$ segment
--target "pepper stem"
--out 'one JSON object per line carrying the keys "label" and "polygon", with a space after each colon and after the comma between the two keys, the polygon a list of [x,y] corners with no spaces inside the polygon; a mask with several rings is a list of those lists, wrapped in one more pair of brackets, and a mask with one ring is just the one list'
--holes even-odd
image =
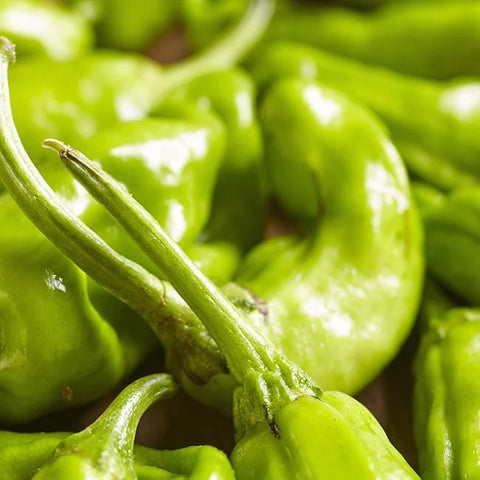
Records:
{"label": "pepper stem", "polygon": [[224,354],[231,372],[239,383],[244,384],[247,378],[251,378],[252,372],[261,375],[274,372],[278,375],[281,386],[275,395],[283,389],[289,393],[319,392],[315,386],[311,388],[310,380],[306,374],[276,351],[272,344],[250,326],[243,315],[197,267],[168,235],[150,214],[125,190],[124,186],[104,172],[99,165],[93,162],[80,152],[56,140],[48,139],[47,145],[57,150],[63,162],[72,173],[99,202],[104,205],[107,209],[166,276],[174,287],[200,319]]}
{"label": "pepper stem", "polygon": [[247,323],[246,319],[222,293],[190,260],[176,243],[172,241],[151,215],[129,195],[123,186],[80,152],[56,140],[48,139],[46,144],[58,151],[64,164],[95,198],[105,207],[168,278],[172,285],[198,316],[222,351],[232,374],[242,387],[237,391],[234,403],[234,417],[237,431],[240,435],[260,421],[274,422],[275,415],[284,404],[301,395],[320,395],[320,390],[303,370],[285,358],[271,343],[258,333]]}
{"label": "pepper stem", "polygon": [[[172,397],[178,389],[171,376],[167,374],[156,374],[138,379],[123,390],[96,421],[84,430],[69,436],[58,445],[52,457],[39,471],[34,478],[47,479],[64,469],[66,464],[61,462],[66,458],[70,458],[71,475],[75,476],[74,471],[79,461],[82,472],[88,472],[88,477],[94,478],[125,479],[136,478],[134,467],[134,445],[137,428],[142,415],[152,404],[158,400]],[[77,463],[72,459],[77,458]]]}
{"label": "pepper stem", "polygon": [[171,85],[175,87],[203,74],[216,70],[232,67],[238,63],[262,37],[269,24],[275,10],[276,0],[252,0],[248,9],[243,17],[224,38],[204,52],[167,69],[167,78]]}
{"label": "pepper stem", "polygon": [[46,139],[44,145],[57,151],[66,166],[72,173],[99,202],[103,204],[161,270],[181,296],[200,318],[225,355],[232,373],[238,381],[243,379],[245,373],[251,369],[260,370],[265,368],[265,362],[270,363],[268,357],[262,358],[255,345],[264,344],[265,340],[252,329],[247,326],[242,315],[211,281],[207,278],[164,231],[154,218],[125,191],[124,185],[112,178],[97,165],[80,152],[54,139]]}
{"label": "pepper stem", "polygon": [[[188,308],[169,283],[162,281],[134,262],[119,254],[107,244],[72,213],[44,180],[27,154],[17,133],[12,116],[9,94],[8,75],[8,66],[14,59],[14,45],[7,39],[0,36],[0,179],[13,199],[32,222],[60,251],[74,262],[90,277],[128,305],[145,319],[167,349],[167,353],[172,352],[173,360],[181,364],[191,360],[185,353],[185,345],[195,345],[196,350],[191,354],[194,359],[190,364],[199,366],[200,372],[190,372],[194,378],[205,382],[214,373],[225,372],[223,357],[197,317]],[[180,316],[180,321],[172,321]]]}

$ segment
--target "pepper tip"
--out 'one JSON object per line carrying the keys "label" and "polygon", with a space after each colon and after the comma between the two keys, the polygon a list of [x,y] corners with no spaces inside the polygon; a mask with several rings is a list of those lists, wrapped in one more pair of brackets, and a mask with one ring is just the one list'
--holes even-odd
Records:
{"label": "pepper tip", "polygon": [[62,142],[58,140],[51,138],[47,138],[49,139],[45,139],[42,143],[42,147],[51,149],[57,152],[62,159],[69,147]]}
{"label": "pepper tip", "polygon": [[4,57],[5,57],[9,64],[10,63],[14,63],[16,58],[15,47],[15,46],[7,37],[1,36],[0,37],[0,55]]}

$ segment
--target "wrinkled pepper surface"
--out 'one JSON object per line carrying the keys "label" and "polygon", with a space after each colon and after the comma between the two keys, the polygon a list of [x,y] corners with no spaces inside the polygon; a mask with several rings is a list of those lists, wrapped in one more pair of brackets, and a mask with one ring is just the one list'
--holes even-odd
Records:
{"label": "wrinkled pepper surface", "polygon": [[478,426],[478,414],[480,403],[480,395],[478,389],[478,370],[480,363],[480,310],[471,308],[448,307],[448,302],[435,300],[436,305],[428,307],[424,330],[414,366],[415,378],[414,414],[416,439],[419,453],[420,474],[425,480],[474,478],[478,476],[480,457],[479,453],[480,433]]}
{"label": "wrinkled pepper surface", "polygon": [[189,254],[209,277],[221,282],[231,279],[245,253],[261,240],[266,216],[266,205],[262,166],[263,144],[255,103],[255,88],[250,78],[242,70],[236,69],[206,74],[173,91],[165,104],[159,106],[154,113],[162,116],[173,114],[177,102],[193,103],[200,111],[215,112],[226,127],[226,150],[216,183],[209,221],[201,236],[201,240],[195,245],[188,249]]}

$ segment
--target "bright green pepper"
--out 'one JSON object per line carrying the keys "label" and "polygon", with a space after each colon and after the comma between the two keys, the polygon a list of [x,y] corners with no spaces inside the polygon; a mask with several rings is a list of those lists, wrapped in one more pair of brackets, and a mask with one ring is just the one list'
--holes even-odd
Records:
{"label": "bright green pepper", "polygon": [[93,45],[93,34],[88,23],[77,15],[56,4],[39,0],[0,0],[0,35],[8,36],[16,45],[18,54],[21,57],[32,54],[46,56],[56,60],[63,61],[73,58],[87,51]]}
{"label": "bright green pepper", "polygon": [[210,480],[217,479],[233,479],[233,472],[226,456],[215,448],[207,446],[188,447],[177,451],[158,451],[133,444],[139,419],[144,411],[156,400],[172,396],[176,389],[171,377],[163,373],[139,379],[125,389],[96,421],[80,433],[56,433],[24,434],[0,431],[0,475],[11,480],[27,480],[44,478],[53,479],[114,479],[137,478],[141,480],[184,479],[190,478]]}
{"label": "bright green pepper", "polygon": [[232,454],[232,462],[237,479],[290,479],[295,477],[305,479],[332,478],[419,478],[389,442],[382,429],[371,414],[353,398],[337,392],[322,392],[307,374],[277,351],[266,339],[249,326],[245,318],[195,266],[144,209],[119,187],[118,183],[80,153],[70,150],[68,155],[62,157],[66,165],[96,199],[108,209],[160,268],[204,324],[226,357],[231,372],[240,385],[234,396],[234,419],[238,442]]}
{"label": "bright green pepper", "polygon": [[460,298],[465,300],[471,305],[480,306],[480,279],[478,273],[480,269],[480,187],[468,187],[452,191],[449,195],[437,197],[435,203],[424,210],[423,217],[425,228],[425,253],[428,270],[436,279]]}
{"label": "bright green pepper", "polygon": [[[438,305],[428,308],[425,324],[429,327],[422,337],[414,366],[415,378],[415,431],[418,449],[421,475],[426,480],[477,478],[480,458],[478,448],[480,437],[478,425],[478,412],[480,404],[480,396],[478,388],[478,368],[480,364],[480,310],[465,308],[446,308],[447,304],[443,301],[444,305]],[[431,303],[432,299],[427,296],[426,302]]]}
{"label": "bright green pepper", "polygon": [[252,64],[254,76],[263,86],[281,77],[299,76],[310,79],[319,78],[323,84],[343,91],[374,110],[389,128],[393,141],[413,174],[439,188],[447,190],[480,181],[480,166],[478,159],[480,152],[480,141],[477,132],[480,126],[480,84],[473,82],[440,83],[404,76],[390,71],[344,59],[304,45],[278,42],[264,49]]}
{"label": "bright green pepper", "polygon": [[459,1],[447,3],[435,4],[412,2],[399,2],[367,13],[318,5],[295,6],[283,14],[277,16],[267,32],[267,39],[281,39],[298,41],[364,62],[383,66],[402,73],[440,79],[447,79],[459,76],[477,76],[480,72],[480,6],[477,2]]}
{"label": "bright green pepper", "polygon": [[268,312],[261,331],[289,358],[295,361],[319,383],[329,389],[354,392],[368,383],[397,353],[413,324],[422,287],[423,272],[421,227],[409,190],[408,182],[401,160],[378,121],[369,113],[340,94],[313,82],[286,80],[276,84],[265,94],[260,113],[264,129],[267,169],[275,196],[287,212],[305,222],[303,236],[277,237],[256,247],[240,268],[236,281],[265,301]]}

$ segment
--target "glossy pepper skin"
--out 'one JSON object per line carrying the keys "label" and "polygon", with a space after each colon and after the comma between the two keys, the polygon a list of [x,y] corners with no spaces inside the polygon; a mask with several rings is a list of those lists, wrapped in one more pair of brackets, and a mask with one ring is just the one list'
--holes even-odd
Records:
{"label": "glossy pepper skin", "polygon": [[46,56],[54,60],[63,61],[71,59],[87,52],[93,44],[93,33],[88,23],[73,12],[53,3],[39,0],[0,0],[0,34],[9,37],[16,45],[19,58],[30,56]]}
{"label": "glossy pepper skin", "polygon": [[478,473],[480,435],[477,422],[480,399],[478,388],[478,369],[480,362],[480,310],[471,308],[451,308],[445,311],[443,307],[438,309],[434,316],[430,315],[427,320],[429,328],[424,332],[414,366],[415,377],[414,418],[416,439],[419,451],[420,474],[425,480],[475,478]]}
{"label": "glossy pepper skin", "polygon": [[66,141],[83,143],[99,131],[119,122],[139,120],[146,117],[154,102],[157,89],[163,80],[162,70],[152,61],[133,54],[125,54],[104,51],[94,53],[66,62],[56,62],[46,59],[19,60],[11,70],[11,98],[15,115],[15,121],[27,150],[39,163],[45,156],[40,143],[49,136],[61,135]]}
{"label": "glossy pepper skin", "polygon": [[277,15],[267,34],[267,39],[281,39],[298,41],[364,62],[385,67],[405,74],[437,79],[450,79],[460,76],[477,76],[480,72],[479,62],[480,54],[480,4],[469,1],[434,4],[427,2],[396,2],[391,5],[387,4],[372,12],[361,12],[343,8],[334,8],[316,3],[304,6],[296,5],[281,15]]}
{"label": "glossy pepper skin", "polygon": [[15,122],[28,153],[34,158],[38,166],[46,156],[40,144],[47,137],[58,137],[66,142],[80,146],[99,131],[117,123],[143,119],[160,103],[171,90],[185,84],[201,75],[233,66],[256,44],[268,25],[274,9],[275,0],[253,0],[245,14],[222,40],[203,52],[168,67],[162,67],[147,57],[138,54],[100,51],[67,62],[56,62],[46,59],[36,59],[20,61],[12,68],[10,85]]}
{"label": "glossy pepper skin", "polygon": [[155,0],[142,0],[135,2],[124,0],[71,0],[75,10],[86,17],[91,18],[95,25],[97,42],[99,46],[124,50],[134,50],[139,51],[146,48],[169,27],[176,17],[178,2],[174,0],[164,0],[160,2]]}
{"label": "glossy pepper skin", "polygon": [[[332,478],[391,478],[419,479],[415,473],[390,443],[374,418],[355,399],[337,392],[322,392],[306,373],[279,353],[272,344],[250,327],[245,318],[195,266],[182,251],[131,197],[122,192],[115,181],[78,152],[70,151],[69,157],[64,159],[67,167],[98,201],[104,205],[157,263],[175,288],[202,321],[225,355],[231,372],[239,384],[234,396],[234,419],[238,442],[232,453],[232,463],[237,479],[290,479],[295,477],[305,479]],[[325,451],[324,459],[318,456]]]}
{"label": "glossy pepper skin", "polygon": [[[183,480],[187,479],[198,480],[229,480],[233,479],[232,469],[228,460],[224,453],[211,446],[193,446],[171,451],[162,451],[138,445],[134,445],[134,469],[139,480]],[[72,433],[65,432],[43,433],[20,433],[4,431],[0,431],[0,450],[2,454],[0,461],[0,475],[11,480],[31,480],[40,467],[46,463],[52,455],[56,447]]]}
{"label": "glossy pepper skin", "polygon": [[252,63],[251,68],[253,75],[261,85],[265,86],[279,78],[295,76],[310,79],[318,78],[325,85],[343,91],[370,108],[383,120],[390,132],[393,141],[413,176],[444,190],[480,182],[480,165],[477,159],[480,151],[480,141],[476,133],[480,125],[479,103],[480,87],[478,83],[466,81],[449,82],[437,82],[404,76],[387,70],[345,59],[305,45],[286,42],[278,42],[266,47]]}
{"label": "glossy pepper skin", "polygon": [[376,118],[341,94],[317,83],[292,79],[278,82],[265,94],[260,110],[265,140],[266,166],[273,194],[288,213],[304,222],[304,236],[281,236],[265,242],[254,249],[241,266],[235,281],[266,302],[268,313],[260,331],[288,357],[297,363],[325,388],[356,392],[369,381],[393,358],[411,329],[416,313],[423,281],[422,231],[401,159]]}
{"label": "glossy pepper skin", "polygon": [[215,448],[206,446],[189,447],[175,451],[159,451],[139,446],[134,446],[135,435],[139,421],[144,411],[155,401],[171,397],[176,391],[176,386],[171,377],[165,374],[155,374],[137,380],[123,390],[95,422],[79,433],[55,433],[23,434],[0,431],[0,447],[2,454],[0,461],[0,474],[9,480],[54,479],[76,480],[109,479],[138,479],[142,480],[181,479],[189,478],[202,480],[225,479],[233,479],[233,472],[226,456]]}
{"label": "glossy pepper skin", "polygon": [[[0,238],[1,249],[0,260],[1,267],[0,284],[2,295],[0,310],[2,338],[2,367],[0,371],[0,415],[3,422],[24,422],[51,411],[85,403],[99,397],[111,388],[142,359],[155,343],[151,333],[132,311],[118,301],[69,261],[34,228],[7,194],[3,194],[0,203],[0,215],[3,223],[9,227]],[[204,113],[203,118],[188,122],[179,120],[154,119],[125,123],[97,135],[89,143],[89,152],[109,170],[124,181],[145,202],[152,214],[164,224],[172,236],[184,244],[193,241],[202,229],[208,215],[214,181],[223,152],[224,138],[223,126],[216,120]],[[50,169],[48,179],[72,213],[100,231],[104,240],[121,251],[151,266],[138,250],[99,207],[89,200],[84,191],[63,175]],[[163,328],[170,315],[180,315],[185,309],[175,297],[170,303],[164,301],[158,309],[158,316],[150,324],[164,340],[169,334],[176,338],[177,332]],[[48,378],[38,372],[50,371]],[[3,94],[8,95],[8,89],[4,84]],[[158,196],[150,193],[160,189]],[[4,138],[13,138],[9,132]],[[139,302],[145,310],[145,301]],[[78,358],[89,359],[79,363]]]}
{"label": "glossy pepper skin", "polygon": [[435,202],[425,210],[422,216],[425,227],[425,255],[428,269],[433,277],[457,296],[476,308],[480,306],[480,279],[478,274],[480,267],[480,187],[465,187],[451,192],[447,195],[437,196]]}
{"label": "glossy pepper skin", "polygon": [[245,253],[261,240],[266,214],[266,195],[262,169],[263,142],[256,110],[256,90],[250,77],[241,69],[232,69],[203,75],[174,91],[166,102],[171,105],[161,105],[154,113],[162,115],[171,114],[172,103],[184,101],[195,105],[202,112],[213,112],[221,119],[226,129],[226,150],[216,183],[209,222],[202,233],[200,242],[188,249],[189,254],[209,277],[221,283],[231,279]]}

